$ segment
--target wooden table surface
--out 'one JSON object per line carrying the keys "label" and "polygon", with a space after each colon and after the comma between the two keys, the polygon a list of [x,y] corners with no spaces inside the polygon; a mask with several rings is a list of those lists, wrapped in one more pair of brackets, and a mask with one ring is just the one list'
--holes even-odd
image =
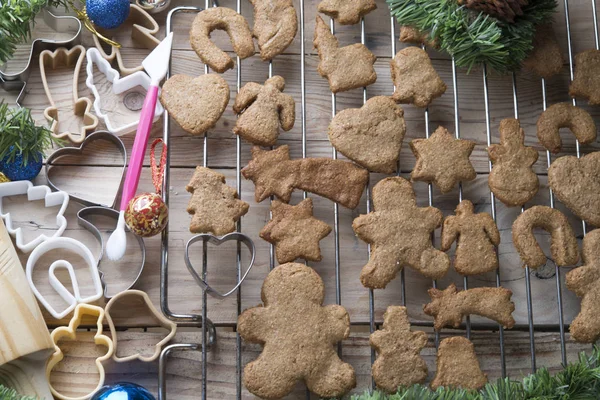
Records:
{"label": "wooden table surface", "polygon": [[[202,293],[188,272],[183,261],[184,245],[192,235],[188,229],[190,218],[185,209],[190,196],[184,189],[196,166],[203,163],[203,138],[188,135],[173,122],[171,127],[171,164],[169,244],[169,304],[175,313],[201,313]],[[430,132],[440,124],[454,132],[454,90],[458,91],[460,137],[477,142],[471,160],[478,173],[477,180],[463,184],[464,196],[475,204],[477,211],[491,211],[487,180],[486,125],[482,71],[458,72],[457,88],[453,88],[451,63],[446,56],[431,51],[433,64],[449,87],[445,95],[434,101],[429,110]],[[353,326],[351,338],[343,342],[342,357],[356,368],[358,379],[357,393],[370,386],[370,349],[368,345],[369,293],[357,279],[368,255],[366,244],[357,239],[350,228],[353,218],[366,211],[365,195],[356,211],[340,207],[339,226],[341,263],[340,272],[341,303],[348,310]],[[501,240],[499,251],[501,284],[514,292],[516,328],[505,333],[506,368],[509,376],[517,378],[531,371],[525,274],[511,240],[511,225],[521,210],[496,204]],[[111,204],[118,186],[121,169],[118,152],[109,145],[94,142],[82,156],[61,159],[61,167],[53,167],[53,180],[63,189],[102,204]],[[331,157],[332,151],[326,132],[331,116],[331,98],[327,83],[316,71],[318,60],[312,41],[317,1],[311,0],[305,3],[306,87],[306,150],[308,157]],[[219,326],[218,341],[208,354],[208,398],[234,398],[236,389],[235,326],[237,314],[236,297],[232,296],[224,300],[208,299],[208,317]],[[550,259],[547,267],[531,274],[537,367],[559,368],[561,360],[554,265]],[[250,210],[242,220],[242,231],[254,240],[257,252],[255,265],[241,288],[242,309],[260,303],[260,287],[269,270],[269,245],[257,236],[269,217],[269,202],[255,203],[253,183],[243,180],[241,198],[250,204]],[[534,167],[542,184],[536,197],[526,205],[549,204],[546,156],[535,135],[535,123],[542,110],[542,80],[529,73],[519,73],[516,79],[520,122],[526,133],[526,144],[538,149],[540,157]],[[91,342],[92,333],[83,332],[81,346],[67,345],[67,356],[52,377],[54,384],[69,394],[81,393],[95,384],[97,378],[92,360],[101,351]],[[367,45],[377,56],[377,82],[367,88],[367,96],[390,95],[393,89],[388,65],[392,54],[389,13],[384,2],[378,0],[378,8],[365,18]],[[290,132],[280,134],[279,144],[289,144],[292,158],[302,157],[302,137],[300,31],[290,47],[273,61],[273,72],[286,78],[286,92],[296,99],[296,124]],[[231,131],[236,119],[230,106],[208,137],[208,166],[226,175],[229,186],[236,186],[236,139]],[[201,391],[200,352],[174,352],[168,365],[168,396],[173,399],[196,399]],[[164,335],[142,312],[129,312],[127,318],[119,318],[119,354],[153,352],[153,345]],[[473,317],[473,341],[484,371],[493,379],[501,376],[499,333],[496,326]],[[189,45],[188,32],[193,15],[176,16],[171,72],[196,76],[204,73],[204,66]],[[514,115],[512,77],[489,75],[492,143],[498,143],[498,122]],[[45,209],[37,203],[24,205],[21,197],[7,200],[7,207],[28,234],[55,229],[54,209]],[[595,47],[591,1],[577,0],[570,3],[573,54]],[[569,72],[564,8],[561,1],[553,25],[563,50],[565,65],[561,74],[546,81],[547,104],[570,100],[568,94]],[[129,362],[120,365],[111,361],[106,366],[108,381],[128,380],[141,383],[156,393],[158,363]],[[136,288],[146,291],[157,308],[160,303],[160,238],[146,239],[146,264]],[[130,237],[129,253],[125,261],[115,263],[101,262],[111,294],[128,287],[138,272],[140,257]],[[233,244],[211,249],[208,278],[215,287],[226,288],[235,283],[235,253]],[[408,268],[405,274],[406,302],[411,320],[418,325],[432,320],[422,312],[431,282]],[[65,118],[62,123],[78,125],[78,121],[70,116],[73,69],[63,68],[48,73],[52,94]],[[415,162],[407,142],[425,135],[424,110],[405,105],[407,133],[400,157],[402,175],[407,177]],[[326,287],[326,303],[336,302],[334,233],[321,242],[323,261],[310,264],[321,275]],[[36,57],[23,106],[31,108],[37,120],[44,124],[43,111],[47,105]],[[375,322],[380,323],[387,306],[401,304],[401,281],[398,277],[384,290],[375,290]],[[67,210],[68,227],[65,235],[85,242],[96,255],[100,248],[92,235],[77,224],[76,212],[83,207],[72,201]],[[268,65],[257,55],[242,61],[241,84],[251,81],[263,82],[268,77]],[[116,38],[123,44],[122,54],[127,65],[138,65],[149,51],[136,45],[129,36],[128,26]],[[565,267],[561,274],[564,321],[569,324],[579,310],[579,301],[564,285]],[[458,202],[458,189],[444,195],[434,188],[434,205],[450,216]],[[362,105],[362,91],[358,89],[337,95],[337,111]],[[342,45],[360,42],[360,25],[336,27],[336,35]],[[62,304],[48,284],[44,268],[37,268],[33,279],[56,308]],[[333,203],[313,195],[316,216],[333,226]],[[199,328],[180,329],[176,342],[200,343]],[[468,287],[496,285],[495,272],[470,278]],[[423,351],[432,378],[435,372],[434,334],[430,333],[429,346]],[[146,157],[139,191],[153,191],[149,163]],[[453,271],[437,283],[442,289],[452,282],[462,287],[463,279]],[[567,359],[574,360],[577,352],[591,348],[567,340]],[[420,206],[428,204],[426,183],[414,184]],[[575,154],[574,137],[569,134],[563,136],[563,154]],[[243,345],[243,363],[256,358],[260,347]],[[223,74],[231,88],[232,104],[236,91],[236,68]],[[569,216],[578,236],[582,237],[582,223],[560,204],[556,205]],[[213,35],[220,48],[232,50],[223,31]],[[83,70],[79,77],[79,95],[90,97]],[[242,12],[252,26],[252,5],[243,0]],[[241,166],[250,159],[250,146],[243,142]],[[156,37],[163,38],[166,13],[155,15],[162,29]],[[134,136],[132,132],[121,137],[130,153]],[[162,137],[163,118],[153,128],[152,137]],[[600,123],[600,109],[581,104]],[[81,267],[77,275],[81,287],[90,286]],[[117,114],[124,111],[121,97],[112,101]],[[82,45],[93,47],[90,33],[83,32]],[[45,315],[50,328],[66,323]],[[111,227],[110,221],[97,222],[106,236]],[[5,101],[14,102],[16,93],[1,92]],[[459,335],[464,331],[444,329],[442,336]],[[584,154],[597,149],[598,143],[581,147]],[[539,234],[540,240],[548,251],[549,235]],[[304,399],[304,388],[300,384],[293,395]],[[371,185],[384,177],[379,174],[371,174]],[[220,5],[235,8],[235,1],[225,0]],[[173,0],[172,6],[199,2]],[[43,171],[35,182],[41,184],[47,182]],[[110,83],[101,83],[102,93],[110,91]],[[47,33],[40,23],[35,34]],[[242,397],[253,397],[245,389]],[[293,203],[302,196],[296,192]],[[194,259],[201,252],[193,250]]]}

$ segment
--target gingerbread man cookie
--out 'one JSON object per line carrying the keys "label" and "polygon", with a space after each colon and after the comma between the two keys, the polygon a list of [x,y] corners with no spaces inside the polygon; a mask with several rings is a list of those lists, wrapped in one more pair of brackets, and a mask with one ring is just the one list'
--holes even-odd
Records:
{"label": "gingerbread man cookie", "polygon": [[245,310],[238,318],[238,332],[246,342],[262,344],[263,350],[257,359],[247,364],[244,370],[243,381],[247,389],[256,396],[268,399],[278,399],[290,393],[298,381],[304,381],[310,391],[323,398],[340,397],[356,386],[355,372],[351,365],[342,361],[338,356],[335,344],[349,336],[350,330],[349,315],[343,307],[338,305],[323,306],[325,291],[323,282],[317,273],[310,267],[297,263],[288,263],[277,267],[269,273],[263,284],[261,295],[263,305]]}
{"label": "gingerbread man cookie", "polygon": [[427,366],[420,353],[427,343],[427,334],[422,331],[411,331],[406,307],[398,306],[389,306],[384,314],[384,321],[382,329],[370,334],[370,345],[377,351],[378,355],[372,367],[372,375],[378,387],[388,392],[394,392],[401,386],[409,386],[416,383],[423,383],[427,377]]}
{"label": "gingerbread man cookie", "polygon": [[498,260],[495,247],[500,244],[500,235],[496,224],[489,213],[474,213],[474,205],[468,200],[464,200],[456,207],[456,216],[448,216],[444,221],[442,230],[441,247],[442,251],[448,251],[455,240],[457,243],[454,264],[455,271],[464,276],[469,276],[492,271],[498,268]]}
{"label": "gingerbread man cookie", "polygon": [[374,208],[373,212],[360,216],[353,221],[353,228],[358,237],[371,245],[371,257],[368,263],[363,267],[360,278],[364,286],[370,288],[384,288],[396,275],[399,270],[406,265],[418,271],[427,277],[437,279],[445,275],[449,267],[449,259],[447,254],[433,247],[430,234],[441,225],[443,217],[441,211],[433,207],[418,207],[412,185],[406,179],[399,177],[390,177],[382,180],[374,187],[372,195]]}

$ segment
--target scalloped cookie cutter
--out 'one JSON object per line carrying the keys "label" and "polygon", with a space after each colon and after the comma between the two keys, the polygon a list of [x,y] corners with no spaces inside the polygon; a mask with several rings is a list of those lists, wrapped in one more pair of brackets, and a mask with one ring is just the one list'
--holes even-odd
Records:
{"label": "scalloped cookie cutter", "polygon": [[[53,238],[43,243],[36,247],[29,257],[26,266],[26,274],[28,282],[37,299],[55,319],[61,319],[65,317],[70,313],[80,304],[90,303],[99,300],[103,294],[102,286],[98,269],[98,265],[93,255],[87,246],[76,240],[71,238]],[[94,293],[86,298],[82,297],[80,292],[79,285],[73,266],[70,262],[60,259],[53,262],[49,268],[49,282],[53,288],[68,305],[62,312],[56,311],[39,291],[33,281],[33,271],[40,258],[49,251],[58,249],[74,253],[82,257],[87,265],[92,281],[94,289]],[[73,295],[56,276],[56,270],[60,268],[66,269],[68,271],[73,292]]]}
{"label": "scalloped cookie cutter", "polygon": [[[82,65],[85,58],[86,51],[83,46],[78,45],[70,49],[63,47],[56,49],[55,51],[45,50],[39,55],[39,64],[43,87],[50,105],[44,111],[44,116],[51,124],[50,130],[52,131],[53,136],[60,139],[67,138],[75,143],[80,143],[84,140],[86,135],[96,129],[99,122],[97,117],[91,113],[92,103],[90,99],[86,97],[79,97],[78,87],[79,77]],[[72,90],[73,112],[75,116],[82,118],[82,125],[76,135],[67,130],[60,133],[61,123],[59,120],[59,112],[50,90],[46,73],[46,68],[55,69],[60,66],[74,67],[72,86]]]}
{"label": "scalloped cookie cutter", "polygon": [[[67,226],[67,221],[64,214],[69,202],[69,197],[67,193],[63,191],[52,192],[48,186],[43,185],[35,186],[29,181],[13,181],[0,184],[0,217],[4,220],[7,230],[11,236],[15,237],[16,245],[22,252],[27,253],[31,252],[37,246],[51,238],[55,238],[63,234]],[[52,236],[47,236],[42,233],[28,243],[24,243],[22,228],[13,228],[12,217],[10,213],[4,211],[3,202],[3,198],[19,195],[25,195],[26,193],[28,201],[45,200],[45,207],[50,207],[61,206],[56,216],[56,223],[58,228]]]}
{"label": "scalloped cookie cutter", "polygon": [[[126,290],[116,295],[106,304],[105,311],[105,316],[110,329],[112,339],[114,343],[115,351],[112,358],[117,362],[125,362],[135,360],[139,360],[143,362],[150,362],[154,361],[159,357],[163,347],[175,336],[177,325],[168,319],[160,312],[155,308],[149,297],[145,292],[138,290]],[[155,352],[150,356],[143,356],[138,353],[123,357],[118,357],[117,352],[118,342],[116,329],[110,313],[113,306],[124,298],[130,298],[133,297],[139,297],[145,304],[153,319],[162,327],[169,330],[169,334],[155,345]]]}
{"label": "scalloped cookie cutter", "polygon": [[[105,314],[104,310],[100,307],[85,304],[81,304],[76,307],[74,315],[67,327],[60,327],[56,329],[51,333],[51,337],[55,345],[55,351],[50,358],[46,367],[46,377],[52,393],[55,398],[62,400],[87,400],[99,389],[104,385],[105,377],[105,371],[102,362],[108,360],[114,353],[114,345],[112,340],[107,336],[103,334],[103,321]],[[94,390],[84,396],[74,397],[69,397],[62,394],[55,389],[51,382],[50,377],[53,369],[59,362],[63,360],[64,355],[57,343],[63,338],[76,339],[77,329],[81,323],[84,315],[90,315],[96,317],[97,332],[94,337],[94,341],[96,345],[105,345],[108,349],[106,354],[100,357],[96,358],[95,362],[99,375],[99,379],[98,384]]]}
{"label": "scalloped cookie cutter", "polygon": [[[95,99],[93,104],[96,115],[104,121],[108,131],[116,135],[119,135],[135,131],[138,125],[141,112],[138,112],[138,119],[129,123],[118,125],[114,123],[108,114],[102,111],[101,102],[101,96],[94,82],[94,77],[93,66],[96,65],[97,69],[103,74],[111,85],[112,93],[116,95],[126,92],[137,87],[141,87],[147,92],[151,84],[151,79],[144,71],[137,71],[125,77],[120,78],[119,72],[111,67],[111,65],[96,48],[91,48],[87,50],[87,64],[86,68],[87,74],[86,85],[92,92]],[[156,103],[154,121],[156,122],[162,114],[164,110],[160,102]]]}
{"label": "scalloped cookie cutter", "polygon": [[[159,39],[155,37],[159,30],[159,26],[155,19],[147,12],[135,4],[130,4],[130,11],[129,16],[123,25],[128,25],[128,21],[133,23],[131,33],[132,39],[147,49],[152,50],[160,43]],[[123,58],[120,49],[112,45],[110,53],[106,53],[98,37],[94,34],[93,39],[95,47],[99,51],[103,58],[110,62],[117,60],[119,70],[124,77],[139,71],[145,71],[141,64],[135,67],[129,67],[125,66]],[[105,37],[111,38],[112,36],[109,31],[98,29]]]}

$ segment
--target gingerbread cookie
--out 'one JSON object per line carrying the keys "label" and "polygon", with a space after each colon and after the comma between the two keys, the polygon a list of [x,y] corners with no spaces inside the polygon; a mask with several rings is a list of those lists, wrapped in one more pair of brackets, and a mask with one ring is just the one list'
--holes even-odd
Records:
{"label": "gingerbread cookie", "polygon": [[192,219],[189,230],[193,233],[205,233],[209,232],[219,236],[235,231],[236,227],[236,222],[248,212],[249,204],[238,199],[238,194],[236,190],[226,185],[225,180],[225,176],[208,168],[197,166],[193,176],[186,188],[192,195],[187,207],[187,212],[192,215]]}
{"label": "gingerbread cookie", "polygon": [[288,131],[292,129],[295,121],[295,103],[292,97],[282,92],[285,86],[285,80],[280,76],[275,76],[266,80],[264,86],[254,82],[248,83],[242,87],[235,100],[233,107],[234,112],[240,115],[232,132],[254,144],[264,146],[274,146],[279,135],[279,124],[283,130]]}
{"label": "gingerbread cookie", "polygon": [[400,151],[406,128],[403,109],[394,102],[391,97],[383,96],[371,97],[360,109],[346,109],[336,114],[329,126],[328,134],[331,144],[341,153],[350,159],[373,172],[392,173],[396,171]]}
{"label": "gingerbread cookie", "polygon": [[384,288],[393,279],[401,268],[408,266],[418,271],[425,276],[434,279],[439,279],[445,275],[449,267],[449,259],[447,254],[433,247],[431,239],[432,232],[441,225],[443,217],[441,211],[433,207],[418,207],[412,185],[402,177],[390,177],[382,180],[373,187],[372,194],[374,211],[356,218],[352,225],[354,231],[360,239],[371,245],[371,256],[368,263],[363,267],[360,278],[363,285],[371,289]]}
{"label": "gingerbread cookie", "polygon": [[379,388],[389,392],[394,392],[401,386],[408,386],[418,383],[423,383],[427,377],[427,366],[420,353],[427,343],[427,334],[422,331],[411,331],[406,307],[396,306],[389,306],[384,314],[384,321],[382,329],[370,334],[370,344],[377,352],[377,358],[372,366],[372,374],[376,384]]}
{"label": "gingerbread cookie", "polygon": [[244,368],[243,381],[247,389],[256,396],[268,399],[278,399],[290,393],[298,381],[303,380],[310,391],[323,398],[340,397],[356,386],[355,372],[351,365],[340,360],[334,345],[349,336],[350,330],[349,315],[343,307],[338,305],[323,306],[325,291],[323,282],[317,273],[310,267],[296,263],[288,263],[277,267],[270,272],[263,283],[261,295],[263,305],[245,310],[238,318],[238,332],[245,341],[263,345],[263,351],[257,359],[248,363]]}
{"label": "gingerbread cookie", "polygon": [[450,134],[444,127],[440,126],[436,130],[428,139],[415,139],[410,142],[411,149],[416,158],[416,163],[411,175],[412,181],[422,181],[432,183],[438,187],[442,193],[448,193],[459,181],[469,181],[476,178],[476,172],[469,160],[469,158],[475,146],[475,142],[461,139],[456,139],[454,135]]}
{"label": "gingerbread cookie", "polygon": [[589,113],[581,108],[574,106],[570,103],[565,102],[552,105],[543,112],[538,119],[537,124],[537,135],[540,142],[546,149],[555,154],[560,152],[562,146],[562,142],[559,133],[560,128],[569,128],[574,135],[581,144],[585,144],[593,142],[596,138],[596,126],[593,119]]}
{"label": "gingerbread cookie", "polygon": [[313,204],[311,198],[307,198],[295,206],[289,205],[276,200],[272,201],[271,210],[272,216],[270,221],[264,226],[259,235],[266,241],[275,245],[277,261],[281,264],[293,261],[300,258],[310,261],[321,261],[319,242],[331,232],[331,227],[324,222],[313,217]]}
{"label": "gingerbread cookie", "polygon": [[515,323],[511,313],[515,310],[514,302],[510,301],[512,295],[512,291],[501,287],[482,287],[459,291],[454,284],[450,284],[445,290],[441,290],[433,288],[427,290],[432,301],[423,307],[425,314],[434,317],[434,329],[439,330],[446,326],[459,327],[464,317],[472,314],[482,316],[494,320],[504,327],[509,329],[513,327]]}
{"label": "gingerbread cookie", "polygon": [[439,387],[458,387],[469,390],[477,390],[482,388],[487,382],[487,375],[481,371],[480,365],[474,350],[474,344],[465,337],[457,336],[442,340],[439,345],[436,362],[437,366],[436,374],[431,384],[431,388],[435,390]]}
{"label": "gingerbread cookie", "polygon": [[218,29],[226,31],[229,36],[233,46],[234,52],[242,59],[248,58],[254,54],[254,44],[252,34],[245,18],[232,9],[224,7],[212,7],[199,12],[193,22],[190,32],[190,38],[191,46],[204,63],[208,65],[216,72],[222,73],[234,66],[234,62],[232,58],[214,44],[210,39],[211,32]]}
{"label": "gingerbread cookie", "polygon": [[399,103],[409,103],[419,107],[427,107],[431,101],[445,93],[447,87],[433,67],[430,58],[424,50],[418,47],[411,46],[400,50],[390,62],[392,79],[396,89],[393,95],[394,100]]}
{"label": "gingerbread cookie", "polygon": [[523,62],[523,67],[535,73],[541,77],[547,79],[557,74],[562,70],[563,64],[563,60],[562,53],[551,24],[541,24],[536,26],[536,31],[533,40],[533,48],[526,59]]}
{"label": "gingerbread cookie", "polygon": [[160,96],[161,103],[173,118],[185,131],[194,135],[203,135],[210,129],[214,127],[224,111],[229,101],[230,95],[228,84],[219,74],[206,74],[195,78],[185,75],[174,75],[163,84]]}
{"label": "gingerbread cookie", "polygon": [[542,228],[551,234],[551,252],[552,258],[556,265],[561,266],[567,266],[576,264],[579,259],[578,246],[576,237],[566,216],[558,210],[545,206],[533,206],[522,213],[515,221],[512,228],[513,243],[524,263],[531,268],[538,268],[546,263],[546,258],[533,233],[533,228]]}
{"label": "gingerbread cookie", "polygon": [[318,67],[318,71],[321,76],[328,79],[330,90],[334,93],[340,92],[367,86],[375,82],[377,77],[374,67],[376,56],[368,50],[365,45],[357,43],[340,48],[337,38],[332,34],[329,28],[324,22],[320,16],[317,16],[313,43],[318,52],[320,60]]}
{"label": "gingerbread cookie", "polygon": [[289,159],[289,147],[285,145],[273,150],[264,150],[257,146],[252,147],[252,159],[249,163],[241,172],[246,179],[252,180],[255,185],[255,198],[258,203],[270,196],[274,195],[284,202],[289,202],[293,189],[299,189],[314,193],[329,199],[351,209],[357,208],[369,177],[368,171],[349,162],[324,158],[310,158],[294,160]]}
{"label": "gingerbread cookie", "polygon": [[575,65],[574,78],[569,88],[569,94],[573,97],[582,97],[588,100],[590,105],[596,105],[600,104],[600,75],[597,73],[600,68],[600,50],[591,49],[575,55]]}
{"label": "gingerbread cookie", "polygon": [[491,215],[486,212],[475,214],[473,204],[468,200],[464,200],[455,208],[456,215],[446,217],[443,224],[441,240],[441,250],[448,251],[451,247],[453,242],[457,241],[454,263],[455,271],[464,276],[469,276],[496,270],[498,266],[498,260],[496,249],[500,242],[500,235],[496,224]]}
{"label": "gingerbread cookie", "polygon": [[357,24],[363,16],[376,9],[377,7],[375,0],[322,0],[318,5],[318,10],[319,12],[329,16],[334,19],[339,23],[343,25],[350,25]]}
{"label": "gingerbread cookie", "polygon": [[598,318],[598,311],[600,304],[600,228],[590,232],[584,237],[583,242],[582,255],[583,265],[570,271],[566,275],[566,284],[568,289],[574,292],[577,296],[582,298],[580,311],[573,321],[570,326],[571,337],[578,342],[587,343],[595,343],[600,336],[600,318]]}
{"label": "gingerbread cookie", "polygon": [[263,61],[267,61],[282,53],[291,43],[296,35],[298,25],[296,11],[291,0],[249,0],[254,8],[254,25],[253,34],[257,39],[261,57]]}
{"label": "gingerbread cookie", "polygon": [[490,189],[498,199],[508,206],[521,206],[533,198],[539,189],[539,181],[538,177],[531,168],[538,159],[538,152],[532,147],[524,146],[524,132],[517,119],[508,118],[501,121],[499,129],[500,135],[500,144],[495,144],[488,147],[487,151],[493,167],[488,178],[488,182]]}
{"label": "gingerbread cookie", "polygon": [[579,159],[574,156],[567,156],[561,157],[554,161],[548,170],[548,182],[555,196],[573,212],[577,216],[587,222],[597,227],[600,227],[600,152],[594,152],[584,156]]}
{"label": "gingerbread cookie", "polygon": [[427,44],[431,45],[428,40],[429,34],[422,32],[415,28],[410,26],[400,26],[400,34],[399,38],[400,42],[421,45]]}

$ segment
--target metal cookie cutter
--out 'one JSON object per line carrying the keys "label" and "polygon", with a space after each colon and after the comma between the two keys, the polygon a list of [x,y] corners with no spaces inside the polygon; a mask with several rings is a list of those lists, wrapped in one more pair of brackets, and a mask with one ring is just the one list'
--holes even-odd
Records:
{"label": "metal cookie cutter", "polygon": [[[29,257],[26,266],[26,274],[28,282],[33,292],[39,301],[55,319],[62,319],[70,313],[80,304],[90,303],[100,299],[102,296],[102,286],[96,261],[89,248],[77,240],[70,238],[53,238],[41,244],[35,248]],[[54,261],[49,268],[49,281],[51,285],[61,297],[68,305],[62,312],[56,311],[39,291],[33,281],[33,271],[40,258],[49,251],[58,249],[74,253],[82,257],[86,263],[93,283],[94,293],[90,296],[83,298],[80,293],[79,284],[72,263],[62,259]],[[73,295],[56,276],[56,269],[63,268],[68,271],[71,282]]]}
{"label": "metal cookie cutter", "polygon": [[[109,288],[104,278],[104,274],[101,269],[101,264],[105,246],[105,242],[102,233],[90,220],[95,216],[104,216],[115,220],[115,227],[120,213],[114,209],[118,203],[124,176],[126,169],[127,159],[126,148],[120,138],[106,131],[98,131],[86,137],[79,147],[64,147],[58,149],[50,155],[46,161],[45,168],[48,185],[55,190],[60,190],[51,178],[53,167],[58,167],[55,163],[61,157],[69,155],[81,155],[86,147],[91,143],[97,141],[107,141],[113,143],[118,150],[122,157],[123,163],[120,183],[118,191],[111,205],[104,205],[82,197],[72,193],[68,193],[69,197],[74,201],[87,206],[77,212],[78,224],[83,227],[95,236],[101,246],[100,254],[97,255],[100,277],[104,290],[104,295],[105,299],[111,299]],[[136,285],[143,271],[146,251],[143,238],[135,235],[137,241],[141,252],[141,262],[136,276],[131,284],[126,289],[130,289]]]}
{"label": "metal cookie cutter", "polygon": [[[255,261],[255,246],[252,240],[247,236],[241,233],[235,232],[219,237],[209,234],[200,234],[193,237],[187,242],[185,252],[185,262],[188,269],[198,285],[208,294],[217,298],[224,298],[235,292],[241,285],[250,271]],[[250,262],[245,272],[240,278],[238,282],[232,289],[225,293],[220,292],[209,285],[206,280],[207,266],[207,248],[208,242],[217,246],[229,241],[234,241],[243,243],[249,250],[251,258]],[[203,277],[199,275],[192,264],[189,254],[190,246],[199,241],[203,241],[203,258],[202,271]]]}
{"label": "metal cookie cutter", "polygon": [[[56,329],[51,333],[51,337],[55,345],[55,351],[50,358],[46,367],[46,377],[52,393],[55,398],[62,400],[87,400],[99,389],[104,385],[105,377],[105,371],[102,362],[108,360],[114,353],[114,345],[112,340],[107,336],[103,334],[103,321],[105,314],[104,310],[100,307],[84,304],[79,304],[76,309],[73,317],[67,327],[60,327]],[[97,330],[94,339],[95,345],[102,345],[107,348],[107,352],[103,356],[96,358],[95,365],[99,376],[97,386],[89,393],[85,395],[77,397],[68,397],[57,391],[54,387],[50,378],[54,368],[64,358],[64,354],[58,344],[61,339],[66,338],[74,340],[77,336],[77,330],[81,323],[84,315],[90,315],[96,317],[96,322]]]}

